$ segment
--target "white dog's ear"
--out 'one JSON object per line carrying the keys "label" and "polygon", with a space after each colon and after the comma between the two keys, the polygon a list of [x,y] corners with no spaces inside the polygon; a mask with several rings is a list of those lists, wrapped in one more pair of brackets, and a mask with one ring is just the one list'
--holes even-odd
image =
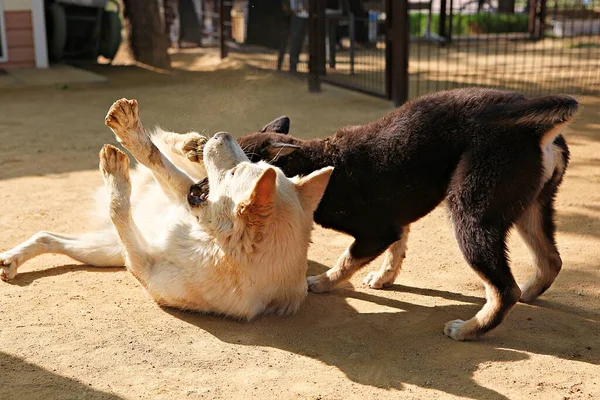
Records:
{"label": "white dog's ear", "polygon": [[304,207],[309,211],[314,212],[318,206],[328,184],[334,169],[334,167],[325,167],[299,179],[296,184],[296,187]]}
{"label": "white dog's ear", "polygon": [[237,207],[238,214],[248,218],[266,218],[271,214],[276,196],[276,182],[277,172],[272,168],[267,168],[262,174],[255,183],[255,185],[247,199],[241,202]]}

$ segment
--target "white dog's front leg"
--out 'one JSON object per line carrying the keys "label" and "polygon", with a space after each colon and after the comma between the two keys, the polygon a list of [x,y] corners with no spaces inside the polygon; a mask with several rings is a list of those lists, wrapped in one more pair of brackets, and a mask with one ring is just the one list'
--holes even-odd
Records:
{"label": "white dog's front leg", "polygon": [[190,188],[194,181],[185,173],[179,169],[166,157],[160,151],[151,140],[140,121],[139,117],[137,101],[133,100],[120,99],[114,103],[109,110],[105,120],[106,125],[112,130],[123,145],[139,162],[151,170],[157,181],[167,196],[173,201],[180,203],[185,202]]}
{"label": "white dog's front leg", "polygon": [[131,184],[129,174],[129,159],[123,152],[110,145],[105,145],[100,153],[100,168],[109,198],[110,217],[121,241],[125,257],[125,264],[135,277],[145,285],[149,277],[149,269],[153,264],[152,257],[149,253],[149,245],[133,221],[130,198],[131,194]]}

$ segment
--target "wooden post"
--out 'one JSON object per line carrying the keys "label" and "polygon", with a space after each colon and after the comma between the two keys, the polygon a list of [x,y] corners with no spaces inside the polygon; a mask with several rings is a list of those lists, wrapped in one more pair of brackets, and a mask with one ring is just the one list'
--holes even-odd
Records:
{"label": "wooden post", "polygon": [[408,0],[387,0],[387,6],[388,10],[387,17],[392,19],[388,23],[388,46],[390,46],[389,61],[387,67],[389,72],[390,97],[396,107],[408,101],[409,91],[409,73],[408,69],[409,61],[409,25]]}
{"label": "wooden post", "polygon": [[529,14],[528,31],[530,35],[531,38],[536,38],[536,30],[537,8],[537,4],[538,0],[529,0]]}
{"label": "wooden post", "polygon": [[540,0],[540,10],[537,23],[536,26],[536,38],[539,40],[543,39],[544,36],[545,22],[547,10],[547,0]]}
{"label": "wooden post", "polygon": [[328,26],[326,16],[326,2],[321,0],[317,1],[318,6],[317,10],[318,30],[318,36],[317,34],[318,42],[319,56],[318,60],[319,64],[319,72],[322,77],[326,74],[326,51],[327,49],[326,42],[328,34],[327,32]]}
{"label": "wooden post", "polygon": [[446,31],[447,6],[447,0],[440,0],[439,21],[438,29],[438,33],[440,36],[445,38],[447,36]]}
{"label": "wooden post", "polygon": [[228,0],[219,0],[219,37],[220,55],[221,59],[227,58],[228,53],[228,49],[226,41],[229,36],[229,33],[231,28],[231,10]]}
{"label": "wooden post", "polygon": [[317,0],[309,0],[309,67],[308,84],[310,92],[321,92],[321,78],[322,69],[321,65],[324,60],[323,56],[325,51],[324,32],[322,26],[324,23],[324,2]]}
{"label": "wooden post", "polygon": [[447,34],[443,36],[446,40],[444,44],[445,45],[450,44],[452,40],[453,30],[453,25],[454,5],[454,1],[450,0],[449,7],[449,13],[447,17],[448,23]]}
{"label": "wooden post", "polygon": [[392,23],[391,25],[392,17],[391,19],[392,11],[392,4],[393,0],[385,0],[385,11],[386,15],[385,24],[385,83],[386,97],[391,100],[392,98],[392,70],[393,72],[392,63]]}

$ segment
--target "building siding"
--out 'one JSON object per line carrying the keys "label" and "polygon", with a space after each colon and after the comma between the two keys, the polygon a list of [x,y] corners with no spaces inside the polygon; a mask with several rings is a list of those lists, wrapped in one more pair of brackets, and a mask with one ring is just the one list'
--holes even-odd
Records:
{"label": "building siding", "polygon": [[35,52],[33,34],[32,18],[31,11],[5,11],[4,14],[8,61],[4,62],[0,62],[0,68],[31,68],[35,66]]}

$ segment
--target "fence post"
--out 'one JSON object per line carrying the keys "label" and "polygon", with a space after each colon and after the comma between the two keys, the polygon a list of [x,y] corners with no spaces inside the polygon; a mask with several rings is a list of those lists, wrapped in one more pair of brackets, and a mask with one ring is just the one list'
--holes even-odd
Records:
{"label": "fence post", "polygon": [[454,12],[453,3],[451,0],[449,9],[449,13],[447,17],[448,23],[447,34],[443,36],[446,40],[444,44],[445,45],[449,44],[452,42],[453,30],[453,22]]}
{"label": "fence post", "polygon": [[392,11],[391,13],[392,8],[391,4],[393,0],[385,0],[385,11],[386,15],[385,24],[385,85],[386,97],[391,100],[392,96],[392,30],[391,19]]}
{"label": "fence post", "polygon": [[537,0],[529,0],[529,12],[528,31],[530,35],[531,38],[535,38],[536,29],[537,5]]}
{"label": "fence post", "polygon": [[326,50],[327,31],[328,27],[326,17],[326,2],[321,0],[316,3],[318,3],[317,13],[318,27],[318,45],[319,55],[318,62],[319,72],[323,77],[326,73]]}
{"label": "fence post", "polygon": [[396,107],[408,101],[409,89],[409,73],[408,69],[409,59],[409,25],[408,0],[387,0],[387,18],[391,19],[388,23],[387,39],[390,50],[388,54],[386,66],[388,70],[387,74],[389,80],[388,87],[390,91],[390,97]]}
{"label": "fence post", "polygon": [[547,0],[540,0],[540,10],[538,20],[538,22],[536,26],[537,29],[536,34],[536,38],[541,40],[544,36],[545,23],[547,8]]}
{"label": "fence post", "polygon": [[309,0],[309,65],[308,84],[310,92],[321,92],[321,76],[322,70],[324,47],[324,32],[322,28],[324,20],[324,2],[317,0]]}
{"label": "fence post", "polygon": [[445,38],[447,36],[446,31],[447,6],[447,1],[445,0],[440,0],[439,21],[438,31],[440,36]]}
{"label": "fence post", "polygon": [[220,55],[221,59],[226,58],[228,54],[228,50],[227,46],[226,41],[228,34],[227,34],[231,28],[231,10],[229,6],[229,0],[219,0],[219,37]]}

